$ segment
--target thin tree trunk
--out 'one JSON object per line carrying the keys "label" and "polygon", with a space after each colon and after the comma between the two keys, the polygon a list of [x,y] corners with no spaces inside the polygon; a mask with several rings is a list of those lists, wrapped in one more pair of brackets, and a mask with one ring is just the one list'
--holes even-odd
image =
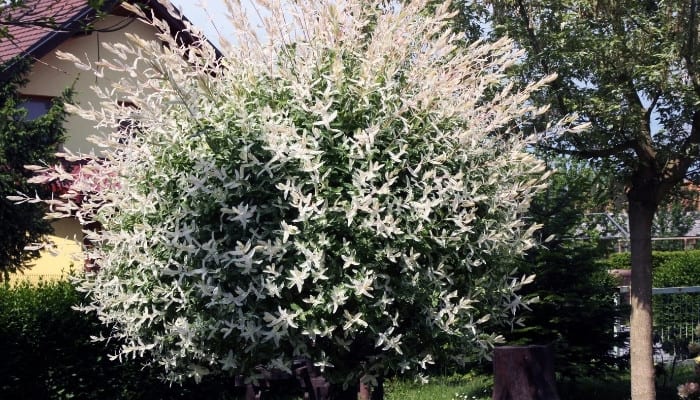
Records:
{"label": "thin tree trunk", "polygon": [[376,387],[371,387],[370,385],[360,382],[358,396],[358,400],[384,400],[384,395],[383,378],[378,378]]}
{"label": "thin tree trunk", "polygon": [[[651,202],[640,200],[631,191],[628,195],[631,261],[631,306],[630,339],[631,388],[632,400],[656,400],[653,359],[652,324],[652,265],[651,234],[653,217],[657,206]],[[648,197],[647,192],[640,197]]]}

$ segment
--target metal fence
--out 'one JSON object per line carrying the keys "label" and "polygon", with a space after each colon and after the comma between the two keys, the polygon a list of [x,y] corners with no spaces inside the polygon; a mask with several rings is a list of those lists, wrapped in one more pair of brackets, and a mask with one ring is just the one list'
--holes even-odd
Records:
{"label": "metal fence", "polygon": [[[693,286],[689,287],[678,287],[654,288],[652,301],[655,347],[666,354],[684,358],[690,355],[688,345],[700,342],[700,333],[697,328],[700,323],[700,286]],[[620,289],[621,298],[625,298],[629,291],[629,287],[623,285]]]}

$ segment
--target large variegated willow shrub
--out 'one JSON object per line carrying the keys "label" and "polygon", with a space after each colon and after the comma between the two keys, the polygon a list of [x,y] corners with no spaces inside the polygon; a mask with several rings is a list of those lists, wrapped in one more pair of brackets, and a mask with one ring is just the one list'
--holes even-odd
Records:
{"label": "large variegated willow shrub", "polygon": [[532,246],[534,229],[523,217],[533,196],[545,186],[545,166],[527,151],[533,140],[519,128],[546,110],[533,108],[527,99],[552,77],[516,90],[504,73],[521,55],[508,40],[467,45],[460,34],[450,31],[447,5],[431,11],[422,0],[405,5],[361,0],[301,0],[284,4],[262,1],[254,8],[262,21],[258,26],[243,15],[245,7],[229,2],[234,32],[220,59],[204,40],[198,46],[180,47],[162,22],[149,22],[163,32],[158,43],[131,36],[129,42],[106,46],[113,55],[97,62],[61,55],[104,77],[106,69],[121,73],[122,79],[95,89],[102,103],[73,110],[113,134],[93,138],[103,153],[71,156],[84,161],[80,173],[71,175],[54,168],[43,168],[35,180],[72,179],[71,189],[60,199],[49,200],[53,217],[78,216],[92,245],[84,252],[100,269],[79,279],[79,288],[89,295],[82,309],[96,314],[124,344],[116,357],[146,356],[173,380],[219,372],[255,377],[258,365],[287,370],[295,357],[309,357],[330,376],[354,377],[400,372],[420,373],[433,363],[445,364],[487,354],[502,338],[493,332],[512,323],[523,302],[516,291],[531,278],[517,275],[508,261]]}

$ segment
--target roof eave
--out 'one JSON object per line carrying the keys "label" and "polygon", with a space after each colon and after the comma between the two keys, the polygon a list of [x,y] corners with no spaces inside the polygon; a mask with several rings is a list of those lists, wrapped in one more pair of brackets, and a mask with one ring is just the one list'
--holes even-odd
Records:
{"label": "roof eave", "polygon": [[[17,59],[29,57],[40,59],[52,51],[62,43],[71,37],[83,27],[97,16],[97,11],[88,5],[87,5],[67,21],[61,25],[60,29],[49,32],[17,57],[8,61],[1,67],[2,76],[9,76],[17,64]],[[182,15],[176,16],[171,14],[166,6],[157,0],[147,0],[146,4],[152,9],[156,17],[165,21],[173,34],[176,34],[180,44],[185,45],[192,45],[197,42],[196,38],[187,29],[183,20],[187,19]],[[103,9],[107,14],[124,1],[122,0],[113,0],[105,2]],[[222,54],[220,50],[210,42],[215,51],[218,58],[222,58]]]}
{"label": "roof eave", "polygon": [[2,70],[3,74],[11,73],[17,64],[17,60],[29,57],[40,59],[53,50],[66,40],[71,37],[83,27],[97,15],[96,11],[88,5],[87,5],[59,27],[59,29],[50,31],[26,50],[16,57],[6,62],[3,66]]}

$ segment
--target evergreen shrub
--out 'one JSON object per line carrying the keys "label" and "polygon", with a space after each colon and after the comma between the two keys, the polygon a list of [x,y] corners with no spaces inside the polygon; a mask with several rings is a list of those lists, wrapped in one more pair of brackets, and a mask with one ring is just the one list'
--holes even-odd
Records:
{"label": "evergreen shrub", "polygon": [[24,282],[13,285],[0,283],[0,398],[4,400],[91,399],[221,399],[224,392],[232,396],[236,393],[231,387],[231,382],[206,380],[199,385],[171,385],[159,379],[159,370],[143,367],[140,359],[126,359],[121,362],[109,360],[108,355],[115,352],[120,344],[113,341],[106,345],[102,342],[93,342],[91,336],[108,335],[109,329],[99,323],[96,317],[73,310],[72,307],[82,301],[82,295],[75,290],[69,281],[41,282],[37,285]]}
{"label": "evergreen shrub", "polygon": [[[700,284],[700,250],[689,250],[687,251],[656,251],[652,253],[653,276],[653,287],[659,287],[692,286]],[[618,253],[610,256],[604,261],[607,265],[609,269],[629,269],[631,264],[630,253]]]}
{"label": "evergreen shrub", "polygon": [[536,276],[534,282],[521,291],[522,296],[537,296],[538,301],[530,305],[531,311],[523,314],[523,326],[516,327],[507,337],[509,342],[520,344],[551,344],[554,350],[556,370],[560,376],[574,382],[584,376],[606,376],[627,365],[627,360],[611,351],[614,346],[622,346],[624,338],[613,333],[615,322],[624,314],[624,307],[619,307],[615,301],[615,281],[599,261],[607,250],[604,242],[597,239],[593,233],[589,234],[590,240],[572,240],[580,228],[585,209],[591,206],[604,193],[598,185],[597,177],[588,166],[582,163],[577,164],[568,160],[555,160],[551,162],[556,169],[546,190],[536,196],[529,210],[529,216],[543,227],[538,232],[541,238],[542,245],[530,250],[522,261],[519,270]]}

